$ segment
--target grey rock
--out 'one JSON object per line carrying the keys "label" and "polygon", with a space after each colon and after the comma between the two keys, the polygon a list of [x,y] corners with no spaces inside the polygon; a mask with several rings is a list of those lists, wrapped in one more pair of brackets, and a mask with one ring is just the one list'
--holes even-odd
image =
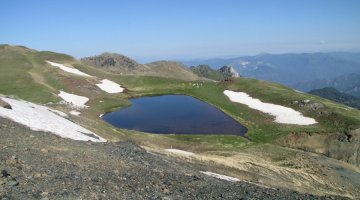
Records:
{"label": "grey rock", "polygon": [[0,99],[0,107],[7,109],[12,109],[11,105]]}
{"label": "grey rock", "polygon": [[19,185],[19,181],[18,183],[15,179],[11,179],[7,181],[6,184],[6,185],[11,187],[18,186]]}

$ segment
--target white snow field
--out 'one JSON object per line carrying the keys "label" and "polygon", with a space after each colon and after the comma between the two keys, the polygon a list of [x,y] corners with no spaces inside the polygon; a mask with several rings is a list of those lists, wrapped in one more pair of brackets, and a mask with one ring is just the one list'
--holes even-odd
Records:
{"label": "white snow field", "polygon": [[108,93],[119,93],[123,92],[124,88],[123,88],[118,84],[114,82],[107,79],[103,79],[99,84],[96,84],[100,89]]}
{"label": "white snow field", "polygon": [[76,107],[82,108],[86,107],[88,107],[84,104],[89,101],[89,98],[72,94],[67,93],[63,91],[59,91],[61,92],[57,95],[59,96],[65,101],[71,104]]}
{"label": "white snow field", "polygon": [[80,112],[75,110],[71,110],[69,113],[72,115],[79,116],[81,113]]}
{"label": "white snow field", "polygon": [[62,116],[66,116],[66,114],[59,111],[54,110],[44,106],[38,105],[33,103],[20,100],[11,99],[11,98],[0,97],[4,101],[11,105],[12,109],[8,109],[0,107],[0,116],[9,119],[26,126],[33,130],[37,131],[41,131],[50,132],[64,138],[69,138],[69,139],[85,141],[102,142],[106,142],[105,139],[86,129],[70,121]]}
{"label": "white snow field", "polygon": [[59,68],[64,71],[74,74],[82,76],[92,77],[91,76],[87,74],[82,72],[77,69],[69,67],[66,66],[62,64],[49,61],[46,61],[46,62],[55,67]]}
{"label": "white snow field", "polygon": [[241,180],[238,179],[233,177],[228,176],[215,173],[207,171],[201,171],[199,172],[209,176],[220,179],[232,182],[236,182]]}
{"label": "white snow field", "polygon": [[178,154],[188,156],[195,156],[195,154],[191,152],[181,150],[177,149],[166,149],[164,150],[171,153]]}
{"label": "white snow field", "polygon": [[247,94],[243,92],[236,92],[228,90],[225,90],[224,93],[228,98],[229,96],[230,101],[239,103],[244,104],[253,109],[255,109],[268,114],[275,116],[275,122],[279,123],[288,124],[305,125],[309,125],[317,123],[315,119],[303,116],[300,112],[294,110],[294,109],[286,107],[279,105],[269,103],[265,103],[261,101],[258,99],[253,98]]}

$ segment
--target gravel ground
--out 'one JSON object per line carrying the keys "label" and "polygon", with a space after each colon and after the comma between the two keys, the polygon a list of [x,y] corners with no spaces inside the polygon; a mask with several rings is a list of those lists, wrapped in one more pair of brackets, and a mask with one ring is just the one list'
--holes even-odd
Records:
{"label": "gravel ground", "polygon": [[339,197],[329,196],[316,196],[283,189],[276,189],[266,188],[240,181],[235,183],[213,178],[200,173],[199,171],[210,171],[210,167],[201,163],[197,164],[188,162],[184,159],[171,157],[164,155],[150,153],[131,142],[109,143],[95,143],[74,141],[57,137],[52,134],[34,131],[5,119],[0,118],[0,200],[23,199],[148,199],[344,199]]}

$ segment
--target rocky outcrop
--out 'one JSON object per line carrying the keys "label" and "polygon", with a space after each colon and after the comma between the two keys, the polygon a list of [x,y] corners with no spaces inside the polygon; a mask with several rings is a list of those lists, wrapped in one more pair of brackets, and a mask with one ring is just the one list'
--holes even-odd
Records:
{"label": "rocky outcrop", "polygon": [[97,67],[113,73],[124,74],[141,74],[147,71],[146,67],[138,63],[134,60],[130,58],[120,54],[112,53],[104,53],[102,54],[97,56],[82,58],[81,60],[83,63]]}
{"label": "rocky outcrop", "polygon": [[224,79],[224,77],[222,73],[218,71],[213,69],[208,65],[200,65],[196,66],[191,66],[190,69],[192,72],[201,77],[202,77],[213,80],[219,81]]}
{"label": "rocky outcrop", "polygon": [[0,107],[8,109],[12,109],[11,105],[5,102],[0,99]]}
{"label": "rocky outcrop", "polygon": [[224,74],[224,77],[227,78],[233,78],[231,77],[237,78],[235,77],[240,77],[239,73],[231,66],[225,66],[221,67],[218,71],[219,71]]}
{"label": "rocky outcrop", "polygon": [[233,67],[229,66],[224,66],[221,68],[217,70],[212,69],[210,66],[206,65],[199,65],[197,66],[191,66],[190,69],[196,74],[201,77],[219,81],[226,80],[230,78],[236,78],[241,76],[239,74]]}
{"label": "rocky outcrop", "polygon": [[293,101],[289,104],[291,105],[295,105],[300,106],[298,107],[305,109],[303,110],[312,111],[320,110],[324,108],[325,108],[324,104],[316,102],[313,102],[308,99],[304,99],[306,100],[294,101]]}

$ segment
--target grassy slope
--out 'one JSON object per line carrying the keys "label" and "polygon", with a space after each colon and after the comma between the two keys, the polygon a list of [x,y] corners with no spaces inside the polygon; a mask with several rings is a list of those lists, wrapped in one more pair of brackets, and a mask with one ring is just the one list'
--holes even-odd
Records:
{"label": "grassy slope", "polygon": [[[204,144],[204,149],[222,147],[236,148],[241,147],[248,143],[243,138],[235,136],[224,136],[218,135],[214,136],[154,135],[119,129],[115,129],[98,118],[99,114],[130,105],[128,98],[149,95],[174,94],[185,94],[193,96],[209,103],[219,108],[249,128],[248,136],[253,140],[260,142],[271,142],[281,136],[295,132],[309,132],[324,133],[342,131],[360,127],[360,112],[356,110],[347,110],[345,106],[310,95],[296,92],[293,90],[278,84],[244,78],[235,79],[231,82],[218,83],[207,81],[195,81],[191,82],[168,78],[115,75],[96,68],[84,65],[70,56],[49,52],[38,52],[18,47],[0,47],[1,54],[0,65],[1,70],[0,93],[7,95],[15,95],[23,99],[40,103],[55,102],[61,100],[55,95],[61,90],[89,97],[91,101],[87,104],[92,108],[83,111],[83,115],[74,119],[97,132],[113,139],[131,139],[148,144],[152,142],[161,145],[183,145],[181,141],[187,141],[188,146],[192,144]],[[314,117],[320,124],[309,126],[283,125],[272,123],[273,117],[237,103],[230,102],[222,92],[226,89],[243,91],[264,101],[292,107],[308,116]],[[117,82],[127,88],[127,92],[122,94],[108,94],[98,89],[95,85],[103,77]],[[96,76],[98,78],[86,78],[69,74],[46,64],[44,60],[48,60],[71,65],[86,73]],[[326,105],[324,112],[331,113],[327,115],[319,115],[317,111],[309,111],[291,104],[291,101],[309,99],[314,102],[320,102]],[[68,111],[68,108],[58,105],[58,109]]]}
{"label": "grassy slope", "polygon": [[[314,132],[321,133],[341,131],[351,128],[359,127],[360,118],[359,111],[354,109],[349,110],[344,106],[313,96],[296,92],[283,86],[276,84],[244,78],[238,78],[235,82],[229,83],[222,83],[202,82],[199,88],[193,86],[193,83],[180,82],[175,84],[165,83],[161,89],[157,89],[162,82],[156,80],[157,87],[145,88],[140,85],[132,85],[136,90],[136,96],[143,95],[174,94],[185,94],[193,96],[214,105],[230,115],[248,127],[249,131],[248,135],[253,139],[257,141],[270,142],[280,136],[292,132]],[[292,107],[303,112],[307,116],[315,117],[320,123],[316,125],[308,126],[284,125],[272,123],[273,118],[267,114],[248,108],[247,106],[236,103],[230,102],[223,92],[226,89],[245,91],[254,97],[260,98],[264,101]],[[305,110],[300,107],[292,106],[291,102],[297,100],[304,100],[309,99],[314,102],[320,102],[326,105],[326,108],[321,111],[330,111],[331,115],[319,115],[317,111],[309,111]],[[146,84],[151,85],[155,84],[151,79],[138,77],[139,81],[133,78],[130,81],[139,84],[147,80]],[[120,78],[122,82],[127,82],[128,80]],[[234,138],[229,137],[232,141]],[[258,88],[264,88],[259,90]]]}
{"label": "grassy slope", "polygon": [[149,67],[150,70],[151,68],[151,73],[149,73],[150,75],[163,77],[174,78],[191,81],[194,80],[199,80],[199,77],[195,74],[189,69],[181,63],[177,62],[167,61],[156,61],[158,62],[154,62],[146,64],[145,66]]}
{"label": "grassy slope", "polygon": [[21,48],[15,48],[7,46],[2,46],[0,49],[0,64],[1,68],[0,79],[0,85],[1,93],[7,95],[16,95],[20,98],[25,99],[31,101],[44,103],[55,100],[55,99],[48,88],[41,84],[35,81],[29,72],[34,69],[33,63],[29,60],[26,54],[31,54],[33,51]]}

